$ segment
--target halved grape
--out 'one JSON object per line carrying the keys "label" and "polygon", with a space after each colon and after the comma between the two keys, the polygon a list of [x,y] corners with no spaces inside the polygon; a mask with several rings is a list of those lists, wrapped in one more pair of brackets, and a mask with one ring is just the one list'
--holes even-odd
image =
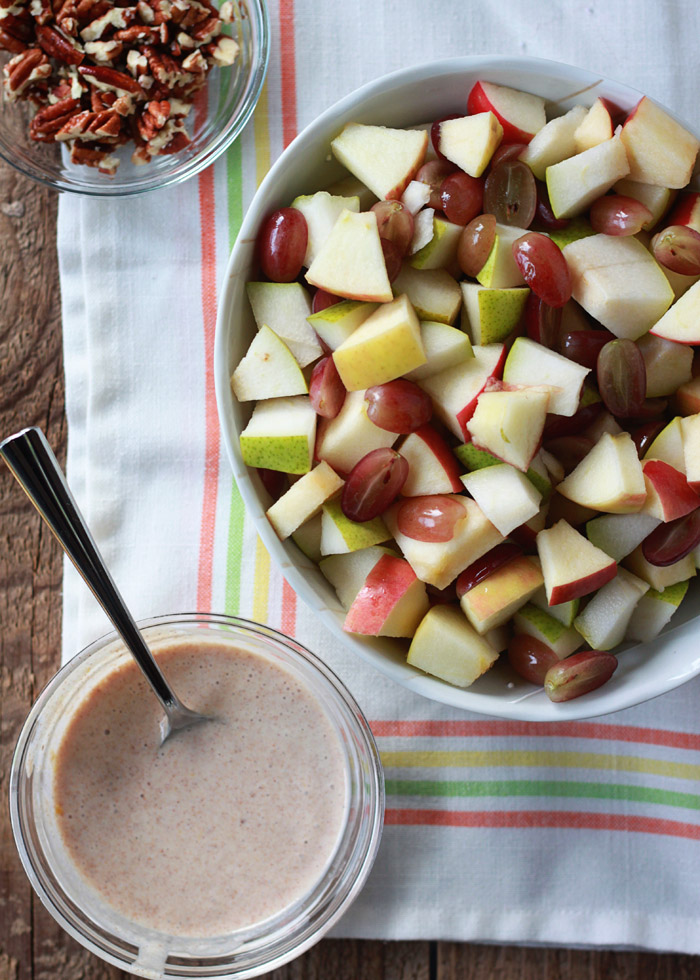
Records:
{"label": "halved grape", "polygon": [[329,356],[318,361],[312,372],[309,385],[310,403],[318,415],[331,419],[336,417],[342,408],[346,395],[346,390],[339,376],[333,358]]}
{"label": "halved grape", "polygon": [[517,544],[506,542],[496,546],[474,562],[458,576],[456,583],[456,591],[459,598],[505,564],[513,559],[522,555],[523,551]]}
{"label": "halved grape", "polygon": [[537,230],[543,230],[549,232],[558,230],[562,230],[569,225],[571,219],[560,219],[556,218],[552,209],[547,188],[545,183],[540,181],[536,181],[537,201],[535,217],[532,224]]}
{"label": "halved grape", "polygon": [[401,254],[405,255],[411,243],[414,230],[414,219],[412,213],[398,200],[384,200],[374,204],[371,209],[376,214],[379,235],[382,240],[393,242]]}
{"label": "halved grape", "polygon": [[489,169],[492,170],[500,164],[508,160],[517,160],[526,148],[528,144],[520,143],[502,143],[495,151],[489,163]]}
{"label": "halved grape", "polygon": [[341,508],[346,517],[356,522],[366,522],[382,514],[397,497],[408,475],[409,467],[407,460],[394,450],[389,448],[381,448],[372,451],[359,460],[350,473],[343,488],[341,499]]}
{"label": "halved grape", "polygon": [[641,202],[633,198],[622,195],[606,195],[595,201],[590,210],[589,217],[591,225],[594,231],[612,236],[631,236],[639,233],[645,223],[653,219],[652,212]]}
{"label": "halved grape", "polygon": [[395,380],[368,388],[365,393],[367,405],[367,416],[377,426],[388,431],[401,434],[407,434],[415,431],[431,419],[433,411],[432,398],[416,384],[406,379],[400,378]]}
{"label": "halved grape", "polygon": [[457,498],[438,494],[415,497],[404,500],[400,505],[397,512],[397,525],[400,532],[411,539],[427,542],[447,542],[453,538],[455,525],[465,516],[465,505]]}
{"label": "halved grape", "polygon": [[529,227],[535,215],[537,203],[537,193],[534,176],[528,165],[518,160],[507,159],[492,169],[486,179],[484,187],[484,210],[494,215],[499,223],[524,228]]}
{"label": "halved grape", "polygon": [[474,218],[482,213],[483,207],[484,184],[483,180],[471,176],[463,172],[457,172],[445,178],[440,189],[441,207],[450,222],[460,225],[466,225]]}
{"label": "halved grape", "polygon": [[535,294],[550,306],[561,307],[571,298],[572,287],[569,267],[560,249],[555,242],[543,234],[536,232],[529,232],[514,242],[512,248],[514,258],[526,282]]}
{"label": "halved grape", "polygon": [[545,692],[553,702],[564,702],[591,692],[609,680],[617,667],[617,658],[611,653],[592,650],[587,650],[576,653],[553,665],[547,672],[544,683]]}
{"label": "halved grape", "polygon": [[263,225],[257,241],[259,259],[264,275],[272,281],[284,283],[294,281],[301,271],[306,251],[308,238],[308,230],[305,217],[297,208],[286,207],[274,212]]}
{"label": "halved grape", "polygon": [[312,301],[312,313],[320,312],[329,307],[337,304],[343,301],[343,298],[322,289],[316,289]]}
{"label": "halved grape", "polygon": [[391,284],[397,277],[401,270],[403,259],[402,254],[394,242],[384,239],[380,239],[382,249],[388,278]]}
{"label": "halved grape", "polygon": [[605,344],[599,353],[596,369],[599,392],[608,410],[615,416],[622,418],[635,418],[642,409],[646,393],[646,372],[645,363],[640,350],[633,341],[626,339],[616,339]]}
{"label": "halved grape", "polygon": [[496,217],[491,214],[481,214],[468,223],[463,230],[458,243],[457,258],[458,264],[465,275],[475,277],[484,266],[494,244],[496,232]]}
{"label": "halved grape", "polygon": [[415,179],[430,186],[431,190],[431,194],[429,202],[429,206],[437,210],[442,209],[442,202],[440,194],[440,189],[444,180],[451,174],[458,172],[458,168],[447,160],[443,159],[429,161],[422,165],[417,172]]}
{"label": "halved grape", "polygon": [[585,367],[595,369],[599,354],[605,344],[615,339],[614,335],[609,330],[602,329],[598,330],[582,330],[572,331],[563,335],[560,347],[561,353],[568,358]]}
{"label": "halved grape", "polygon": [[289,486],[288,475],[284,472],[262,468],[258,468],[257,471],[263,485],[272,498],[275,501],[285,493]]}
{"label": "halved grape", "polygon": [[551,307],[531,291],[526,303],[524,314],[524,320],[527,336],[536,342],[551,349],[557,350],[560,345],[560,334],[562,318],[562,307]]}
{"label": "halved grape", "polygon": [[652,239],[652,251],[657,261],[670,270],[682,275],[700,275],[700,233],[687,226],[681,225],[672,225],[655,235]]}
{"label": "halved grape", "polygon": [[700,544],[700,509],[696,509],[689,514],[667,523],[660,524],[642,543],[642,552],[645,559],[652,565],[664,567],[674,564],[695,550]]}
{"label": "halved grape", "polygon": [[560,661],[554,651],[543,642],[527,634],[513,636],[508,646],[507,654],[509,662],[514,671],[526,680],[537,685],[543,685],[546,674],[549,668]]}

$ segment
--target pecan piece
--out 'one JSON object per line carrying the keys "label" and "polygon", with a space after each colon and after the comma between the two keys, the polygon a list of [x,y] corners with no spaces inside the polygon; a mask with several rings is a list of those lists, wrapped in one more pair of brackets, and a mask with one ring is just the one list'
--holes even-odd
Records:
{"label": "pecan piece", "polygon": [[22,40],[0,28],[0,47],[14,54],[19,54],[24,52],[27,48],[27,44]]}
{"label": "pecan piece", "polygon": [[221,36],[201,49],[213,64],[220,67],[225,67],[234,64],[239,52],[239,45],[233,38],[226,36]]}
{"label": "pecan piece", "polygon": [[100,112],[85,111],[75,114],[56,134],[55,139],[62,142],[70,140],[93,141],[108,140],[119,135],[121,127],[121,118],[113,109]]}
{"label": "pecan piece", "polygon": [[119,164],[118,159],[112,156],[105,149],[87,147],[76,143],[71,150],[71,162],[97,168],[102,173],[113,176]]}
{"label": "pecan piece", "polygon": [[65,98],[54,104],[44,107],[35,115],[30,125],[30,136],[33,140],[50,142],[54,140],[55,134],[66,125],[79,109],[80,105],[79,99]]}
{"label": "pecan piece", "polygon": [[78,68],[79,73],[89,81],[93,80],[100,85],[115,90],[143,97],[143,90],[136,80],[124,73],[108,67],[100,66],[87,66],[83,65]]}
{"label": "pecan piece", "polygon": [[112,39],[127,44],[135,45],[140,43],[147,44],[153,44],[157,43],[161,40],[159,28],[155,28],[147,25],[139,25],[137,24],[115,32]]}
{"label": "pecan piece", "polygon": [[84,58],[84,52],[76,44],[69,41],[53,28],[47,25],[41,25],[36,28],[37,39],[40,46],[45,52],[50,57],[69,65],[80,65]]}
{"label": "pecan piece", "polygon": [[140,135],[144,141],[148,142],[162,129],[169,117],[170,113],[170,103],[165,100],[160,102],[154,101],[147,103],[141,115],[137,120],[137,127]]}
{"label": "pecan piece", "polygon": [[136,8],[122,8],[112,7],[98,17],[94,17],[87,26],[80,31],[80,35],[83,41],[97,41],[102,39],[107,31],[111,29],[122,29],[130,26],[136,15]]}
{"label": "pecan piece", "polygon": [[19,97],[31,85],[35,82],[48,77],[52,71],[50,63],[44,52],[38,48],[30,48],[9,60],[2,70],[5,77],[4,83],[8,99],[11,101]]}
{"label": "pecan piece", "polygon": [[197,25],[191,32],[192,37],[197,41],[203,44],[208,43],[220,34],[222,29],[222,23],[218,15],[213,15],[208,18]]}

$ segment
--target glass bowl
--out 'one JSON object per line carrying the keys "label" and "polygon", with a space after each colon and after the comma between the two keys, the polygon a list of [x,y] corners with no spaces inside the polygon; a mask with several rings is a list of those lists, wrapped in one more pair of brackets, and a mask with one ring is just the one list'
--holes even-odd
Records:
{"label": "glass bowl", "polygon": [[20,734],[10,774],[10,807],[12,827],[22,863],[39,898],[62,927],[88,950],[110,963],[135,975],[152,978],[245,978],[273,970],[297,956],[320,939],[357,896],[371,868],[380,841],[384,804],[383,776],[377,748],[367,722],[347,690],[319,659],[293,640],[272,629],[245,620],[219,615],[182,614],[143,621],[139,625],[153,650],[174,640],[201,640],[242,648],[284,668],[317,698],[337,738],[345,760],[346,786],[344,819],[334,849],[321,876],[302,897],[263,922],[229,934],[206,938],[181,938],[142,926],[108,906],[77,872],[63,844],[55,817],[54,759],[69,722],[85,699],[106,676],[131,658],[114,632],[92,643],[58,672],[36,701]]}
{"label": "glass bowl", "polygon": [[[138,166],[131,162],[132,145],[128,144],[114,152],[121,162],[114,177],[99,173],[97,169],[70,163],[68,150],[55,143],[37,142],[29,138],[29,123],[35,111],[28,102],[2,103],[0,114],[0,157],[26,176],[58,190],[103,197],[132,195],[178,183],[198,173],[213,163],[241,132],[255,108],[264,82],[269,58],[270,32],[268,13],[263,0],[233,0],[234,14],[230,34],[238,42],[240,49],[237,60],[231,68],[215,68],[209,73],[207,87],[200,92],[186,122],[186,129],[192,142],[178,153],[155,156],[149,164]],[[13,56],[8,52],[0,51],[0,68]]]}

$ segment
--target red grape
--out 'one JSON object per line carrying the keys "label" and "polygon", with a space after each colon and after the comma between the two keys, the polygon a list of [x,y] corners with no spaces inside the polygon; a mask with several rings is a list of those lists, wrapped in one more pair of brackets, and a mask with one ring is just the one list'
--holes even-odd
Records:
{"label": "red grape", "polygon": [[696,549],[700,544],[700,509],[696,509],[689,514],[666,523],[661,524],[642,542],[642,552],[645,559],[652,565],[663,567],[676,563]]}
{"label": "red grape", "polygon": [[429,202],[429,206],[437,210],[442,208],[442,202],[440,194],[440,189],[444,180],[450,175],[458,172],[458,168],[448,161],[443,159],[429,161],[421,166],[416,175],[415,179],[430,186],[431,190],[431,194]]}
{"label": "red grape", "polygon": [[492,169],[486,179],[484,187],[484,211],[494,214],[498,222],[523,228],[528,228],[535,215],[537,203],[537,193],[534,176],[528,165],[518,160],[507,159]]}
{"label": "red grape", "polygon": [[390,283],[394,281],[398,276],[402,266],[403,260],[402,254],[394,242],[384,239],[380,239],[382,249],[388,278]]}
{"label": "red grape", "polygon": [[400,505],[397,512],[397,524],[399,532],[414,540],[430,542],[447,542],[453,538],[456,523],[465,516],[465,506],[458,498],[442,495],[429,495],[405,499]]}
{"label": "red grape", "polygon": [[529,232],[514,242],[512,248],[515,260],[526,282],[535,294],[551,306],[561,307],[570,299],[572,290],[571,277],[567,263],[559,247],[549,238],[541,233]]}
{"label": "red grape", "polygon": [[652,249],[655,257],[659,263],[672,271],[682,275],[700,275],[700,234],[692,228],[682,225],[671,225],[652,238]]}
{"label": "red grape", "polygon": [[496,150],[491,158],[489,165],[491,170],[507,160],[517,160],[522,152],[526,149],[527,144],[521,143],[502,143]]}
{"label": "red grape", "polygon": [[587,428],[598,416],[603,410],[604,406],[602,401],[596,401],[579,408],[574,415],[569,417],[556,415],[548,415],[544,431],[544,441],[550,441],[561,436],[577,435]]}
{"label": "red grape", "polygon": [[557,349],[560,344],[560,332],[562,317],[562,311],[560,307],[551,307],[531,291],[527,300],[524,313],[524,319],[527,336],[536,342],[551,349]]}
{"label": "red grape", "polygon": [[631,430],[630,434],[635,445],[640,459],[644,456],[649,447],[666,425],[665,420],[659,420],[645,423]]}
{"label": "red grape", "polygon": [[285,493],[289,486],[288,477],[286,473],[279,471],[262,468],[258,468],[257,471],[263,485],[272,498],[276,501]]}
{"label": "red grape", "polygon": [[576,653],[552,666],[547,672],[544,683],[545,691],[552,702],[564,702],[593,691],[609,680],[617,667],[617,659],[613,654],[601,651],[587,650]]}
{"label": "red grape", "polygon": [[312,313],[320,312],[329,307],[337,304],[343,301],[343,298],[321,289],[317,289],[314,294],[312,302]]}
{"label": "red grape", "polygon": [[549,232],[558,230],[562,230],[569,225],[571,219],[560,219],[556,218],[552,209],[546,184],[540,181],[536,181],[537,197],[536,211],[533,223],[537,229]]}
{"label": "red grape", "polygon": [[509,644],[507,653],[509,662],[514,671],[532,684],[543,685],[546,673],[550,667],[559,662],[559,659],[554,651],[543,642],[527,634],[514,635]]}
{"label": "red grape", "polygon": [[397,248],[401,255],[405,255],[411,243],[414,229],[414,219],[412,213],[398,200],[385,200],[378,202],[372,206],[371,210],[376,214],[378,230],[381,239],[392,242]]}
{"label": "red grape", "polygon": [[509,561],[523,554],[522,550],[517,544],[506,542],[496,546],[467,567],[458,577],[456,583],[456,591],[459,598]]}
{"label": "red grape", "polygon": [[493,246],[496,233],[496,218],[490,214],[483,214],[470,221],[462,232],[458,243],[457,260],[460,267],[465,275],[475,277],[485,264]]}
{"label": "red grape", "polygon": [[308,241],[308,230],[305,217],[298,209],[289,207],[274,212],[263,225],[258,240],[258,250],[261,267],[265,276],[275,282],[291,282],[295,280],[302,269]]}
{"label": "red grape", "polygon": [[450,222],[460,225],[466,225],[483,211],[484,181],[462,172],[457,172],[445,178],[440,189],[441,207]]}
{"label": "red grape", "polygon": [[639,233],[645,223],[654,219],[651,211],[639,201],[633,198],[621,195],[606,195],[594,202],[590,210],[589,218],[593,230],[599,233],[615,236],[631,236]]}
{"label": "red grape", "polygon": [[408,475],[409,467],[407,460],[394,450],[389,448],[381,448],[372,451],[364,456],[352,469],[343,488],[341,499],[341,508],[346,517],[356,522],[366,522],[380,515],[388,508],[398,495]]}
{"label": "red grape", "polygon": [[646,389],[646,372],[645,363],[640,350],[633,341],[626,339],[616,339],[604,345],[599,354],[596,367],[599,393],[609,411],[615,416],[622,418],[635,418],[642,409],[645,401]]}
{"label": "red grape", "polygon": [[656,420],[665,413],[668,406],[668,399],[658,397],[644,400],[639,407],[630,418],[639,423]]}
{"label": "red grape", "polygon": [[585,367],[595,369],[600,350],[608,343],[616,338],[609,330],[601,329],[599,330],[578,330],[567,333],[562,337],[560,347],[561,353],[568,358]]}
{"label": "red grape", "polygon": [[342,408],[346,394],[346,390],[339,376],[333,358],[329,356],[321,359],[315,366],[311,375],[309,386],[310,403],[318,415],[331,419],[336,417]]}
{"label": "red grape", "polygon": [[589,452],[593,447],[593,440],[581,435],[568,435],[549,440],[546,444],[546,448],[558,461],[562,466],[566,474],[570,473]]}
{"label": "red grape", "polygon": [[432,400],[428,394],[416,384],[406,379],[401,378],[368,388],[365,393],[367,404],[367,416],[377,426],[388,431],[403,434],[407,434],[415,431],[430,420],[433,410]]}

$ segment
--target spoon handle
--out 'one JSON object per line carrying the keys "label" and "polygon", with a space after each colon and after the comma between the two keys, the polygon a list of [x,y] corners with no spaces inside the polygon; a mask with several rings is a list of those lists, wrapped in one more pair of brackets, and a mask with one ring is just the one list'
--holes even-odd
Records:
{"label": "spoon handle", "polygon": [[35,427],[30,427],[4,440],[0,445],[0,454],[102,607],[138,664],[166,711],[179,704],[147,646],[108,570],[67,484],[57,460],[42,431]]}

